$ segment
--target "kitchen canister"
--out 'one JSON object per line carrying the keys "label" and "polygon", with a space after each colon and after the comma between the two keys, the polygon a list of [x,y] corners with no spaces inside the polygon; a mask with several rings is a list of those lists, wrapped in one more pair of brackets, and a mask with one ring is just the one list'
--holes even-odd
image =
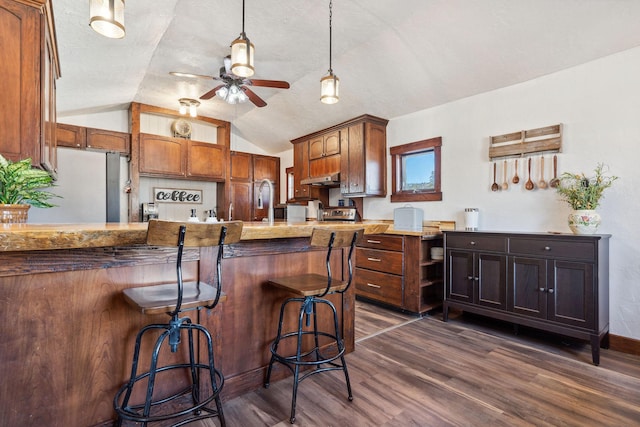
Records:
{"label": "kitchen canister", "polygon": [[465,208],[465,230],[470,231],[477,231],[479,222],[479,208]]}

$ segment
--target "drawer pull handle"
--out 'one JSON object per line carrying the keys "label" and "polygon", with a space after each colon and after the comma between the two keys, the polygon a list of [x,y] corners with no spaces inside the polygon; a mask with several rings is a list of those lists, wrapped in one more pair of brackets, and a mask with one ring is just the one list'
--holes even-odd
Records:
{"label": "drawer pull handle", "polygon": [[544,249],[545,251],[549,251],[552,249],[548,246],[545,246]]}
{"label": "drawer pull handle", "polygon": [[381,262],[381,259],[368,257],[367,260],[370,261],[377,262]]}
{"label": "drawer pull handle", "polygon": [[379,288],[378,289],[382,287],[380,285],[376,285],[371,283],[367,283],[367,286],[375,288]]}
{"label": "drawer pull handle", "polygon": [[373,240],[369,240],[368,238],[367,243],[380,244],[381,242],[382,241]]}

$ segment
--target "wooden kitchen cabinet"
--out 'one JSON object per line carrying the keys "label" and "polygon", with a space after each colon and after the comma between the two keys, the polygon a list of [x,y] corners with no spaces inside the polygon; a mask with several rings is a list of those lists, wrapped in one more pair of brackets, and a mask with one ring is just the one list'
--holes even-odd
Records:
{"label": "wooden kitchen cabinet", "polygon": [[[599,365],[599,349],[601,345],[607,346],[609,326],[608,235],[561,235],[461,232],[446,231],[445,236],[446,258],[445,282],[446,289],[443,313],[443,319],[447,321],[449,308],[463,310],[534,328],[590,341],[593,363]],[[488,271],[464,279],[470,271],[468,258],[481,255],[496,258],[483,266]],[[505,261],[504,266],[496,267],[497,257]],[[484,294],[478,283],[489,283]],[[506,282],[499,278],[506,269]],[[474,297],[467,296],[470,288]]]}
{"label": "wooden kitchen cabinet", "polygon": [[442,246],[442,236],[428,236],[379,234],[366,236],[356,249],[356,272],[355,276],[356,294],[359,298],[377,302],[413,313],[425,313],[442,305],[443,261],[430,259],[430,248],[434,246]]}
{"label": "wooden kitchen cabinet", "polygon": [[260,221],[268,216],[268,209],[272,202],[268,195],[268,190],[266,186],[262,190],[263,208],[258,208],[259,187],[262,180],[267,179],[272,181],[274,190],[273,201],[279,204],[280,159],[276,157],[233,151],[230,156],[230,165],[231,163],[229,190],[229,200],[232,205],[232,218],[237,220],[250,221]]}
{"label": "wooden kitchen cabinet", "polygon": [[61,123],[57,123],[56,128],[56,138],[58,146],[74,148],[86,148],[86,129],[85,127],[66,124]]}
{"label": "wooden kitchen cabinet", "polygon": [[58,146],[80,149],[88,149],[112,152],[118,152],[124,154],[130,154],[130,144],[131,138],[129,133],[120,132],[101,129],[91,128],[60,123],[56,124],[56,137]]}
{"label": "wooden kitchen cabinet", "polygon": [[387,120],[366,115],[352,121],[348,126],[346,131],[341,132],[341,195],[349,197],[366,197],[375,196],[382,197],[386,196],[386,128]]}
{"label": "wooden kitchen cabinet", "polygon": [[341,153],[340,152],[340,138],[339,131],[333,131],[326,134],[315,137],[309,141],[309,159],[313,160]]}
{"label": "wooden kitchen cabinet", "polygon": [[141,175],[185,179],[213,181],[224,181],[226,168],[225,163],[225,152],[226,148],[220,145],[177,138],[140,133],[140,140],[139,171]]}
{"label": "wooden kitchen cabinet", "polygon": [[294,163],[293,169],[294,183],[294,200],[305,200],[310,198],[310,186],[301,184],[301,181],[309,177],[309,140],[294,143],[293,149]]}
{"label": "wooden kitchen cabinet", "polygon": [[11,0],[0,0],[0,38],[2,45],[0,52],[0,92],[4,98],[0,107],[0,117],[3,117],[3,123],[0,127],[0,154],[13,161],[31,157],[33,165],[47,170],[55,177],[57,165],[56,144],[56,82],[60,73],[52,11],[51,0],[44,0],[39,2]]}

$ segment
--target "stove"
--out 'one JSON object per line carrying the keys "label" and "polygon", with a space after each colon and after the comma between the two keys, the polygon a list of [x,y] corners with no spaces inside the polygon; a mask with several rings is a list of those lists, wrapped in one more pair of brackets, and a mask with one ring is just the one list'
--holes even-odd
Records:
{"label": "stove", "polygon": [[356,207],[341,207],[327,207],[322,210],[322,221],[356,221]]}

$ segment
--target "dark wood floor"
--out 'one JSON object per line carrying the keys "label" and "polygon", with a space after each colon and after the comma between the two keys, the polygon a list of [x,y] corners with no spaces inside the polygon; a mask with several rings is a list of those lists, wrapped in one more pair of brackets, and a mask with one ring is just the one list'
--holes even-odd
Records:
{"label": "dark wood floor", "polygon": [[[512,326],[466,315],[455,316],[447,323],[441,322],[441,314],[420,318],[388,311],[358,301],[356,316],[356,351],[347,356],[354,394],[354,402],[348,402],[342,376],[338,371],[312,377],[301,384],[298,395],[296,426],[623,426],[640,426],[640,357],[603,349],[600,366],[591,365],[590,347],[585,343],[523,329],[515,336]],[[228,402],[224,406],[227,425],[231,427],[264,426],[288,426],[292,380],[286,379]],[[192,424],[199,426],[218,426],[218,420]]]}

